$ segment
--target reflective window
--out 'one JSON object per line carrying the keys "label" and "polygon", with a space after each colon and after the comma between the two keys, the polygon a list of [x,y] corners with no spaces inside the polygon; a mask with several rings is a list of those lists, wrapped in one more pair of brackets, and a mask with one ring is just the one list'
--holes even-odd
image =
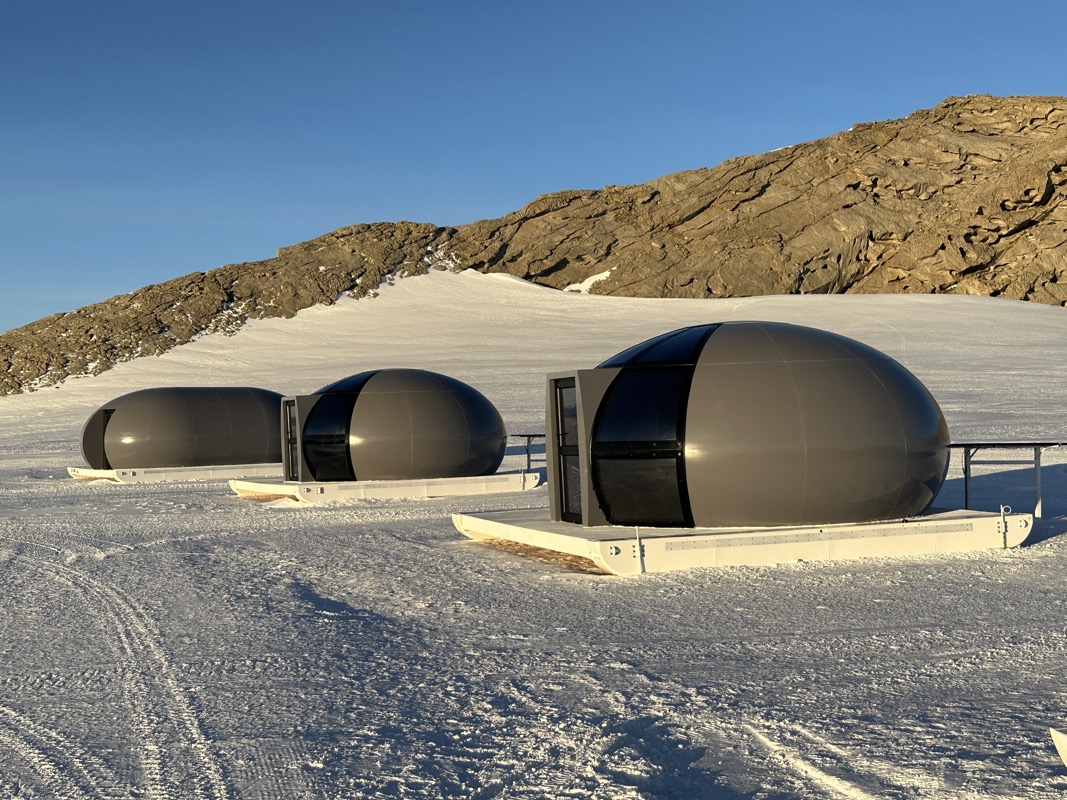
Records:
{"label": "reflective window", "polygon": [[285,463],[287,480],[299,480],[299,467],[298,460],[299,454],[298,419],[295,399],[283,400],[285,435]]}
{"label": "reflective window", "polygon": [[557,381],[559,440],[560,445],[566,447],[579,445],[577,410],[576,391],[574,380],[566,381]]}
{"label": "reflective window", "polygon": [[685,488],[683,455],[684,415],[692,374],[692,366],[625,367],[613,381],[599,408],[594,425],[591,453],[594,486],[602,508],[610,524],[669,526],[692,525]]}
{"label": "reflective window", "polygon": [[558,464],[562,480],[561,489],[562,519],[571,522],[582,522],[582,487],[579,454],[579,439],[576,384],[573,378],[555,380],[557,429],[558,433]]}
{"label": "reflective window", "polygon": [[674,335],[656,343],[629,362],[634,365],[669,364],[694,364],[706,340],[719,325],[715,324],[695,326],[679,330]]}
{"label": "reflective window", "polygon": [[342,392],[347,392],[358,393],[369,380],[380,371],[378,370],[372,370],[347,377],[339,380],[318,390],[315,394],[322,394]]}
{"label": "reflective window", "polygon": [[579,459],[578,455],[562,455],[561,460],[563,479],[563,511],[566,516],[563,518],[576,517],[576,521],[581,521],[582,508],[581,499],[581,480]]}
{"label": "reflective window", "polygon": [[680,458],[602,458],[594,460],[594,478],[603,509],[610,523],[617,525],[637,525],[675,527],[692,525],[686,518],[681,491]]}
{"label": "reflective window", "polygon": [[598,367],[617,367],[631,365],[671,365],[694,364],[702,349],[704,343],[720,324],[699,325],[675,330],[638,344],[601,363]]}
{"label": "reflective window", "polygon": [[675,336],[680,331],[674,330],[637,344],[612,357],[598,365],[598,368],[605,367],[618,367],[627,365],[635,358],[656,344]]}
{"label": "reflective window", "polygon": [[304,425],[302,443],[304,460],[316,481],[336,481],[355,480],[348,449],[348,434],[352,412],[357,395],[353,394],[326,394],[320,397],[312,409]]}
{"label": "reflective window", "polygon": [[683,413],[691,377],[691,370],[683,367],[667,368],[625,369],[615,379],[601,404],[596,417],[593,435],[594,453],[599,445],[614,443],[644,443],[648,445],[655,443],[657,447],[680,447],[679,421]]}

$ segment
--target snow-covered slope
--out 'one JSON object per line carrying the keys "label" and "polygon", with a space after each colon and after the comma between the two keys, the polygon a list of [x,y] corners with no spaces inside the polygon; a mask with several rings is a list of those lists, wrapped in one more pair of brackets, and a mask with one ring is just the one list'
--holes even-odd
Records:
{"label": "snow-covered slope", "polygon": [[[497,275],[431,273],[385,286],[378,297],[307,310],[291,320],[256,321],[233,337],[208,337],[170,352],[33,394],[0,398],[0,565],[6,597],[0,608],[0,797],[402,798],[1054,798],[1067,789],[1067,771],[1056,755],[1046,728],[1067,726],[1067,456],[1046,452],[1045,513],[1034,543],[1022,549],[952,556],[709,570],[617,580],[461,539],[449,522],[451,512],[545,504],[544,493],[431,501],[377,501],[344,508],[273,507],[238,501],[222,483],[123,486],[69,481],[63,467],[79,463],[79,427],[99,404],[126,391],[157,385],[255,385],[285,393],[307,392],[359,370],[411,365],[444,372],[474,385],[496,403],[512,432],[542,431],[545,372],[592,365],[637,341],[682,325],[726,319],[773,319],[813,325],[858,338],[896,357],[927,383],[946,413],[953,439],[1067,439],[1067,313],[1063,309],[982,298],[911,296],[776,297],[713,301],[619,299],[545,290]],[[978,478],[981,505],[1030,502],[1022,469]],[[962,492],[955,472],[944,492],[950,502]]]}

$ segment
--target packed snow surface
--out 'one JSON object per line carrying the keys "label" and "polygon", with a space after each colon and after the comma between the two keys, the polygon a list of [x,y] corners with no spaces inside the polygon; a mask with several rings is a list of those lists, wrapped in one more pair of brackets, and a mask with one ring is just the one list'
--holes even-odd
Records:
{"label": "packed snow surface", "polygon": [[[436,273],[396,281],[375,298],[309,309],[293,319],[255,321],[233,336],[211,335],[159,357],[137,359],[96,377],[0,400],[0,559],[5,597],[0,609],[0,796],[36,798],[744,798],[1060,798],[1067,787],[1067,770],[1053,748],[1048,727],[1067,728],[1067,460],[1056,448],[1044,452],[1044,515],[1027,545],[1011,551],[687,571],[622,579],[582,570],[569,563],[464,540],[449,522],[451,513],[547,505],[545,489],[507,495],[314,507],[241,501],[221,482],[124,485],[70,480],[64,467],[80,464],[79,429],[95,408],[122,393],[151,386],[246,385],[304,394],[352,373],[380,367],[426,367],[469,382],[496,403],[512,433],[542,432],[545,372],[588,367],[645,338],[687,324],[740,319],[781,320],[837,331],[883,350],[920,376],[942,404],[954,441],[1067,441],[1067,311],[999,299],[920,296],[773,297],[707,301],[622,299],[546,290],[500,276]],[[988,467],[974,481],[979,508],[1034,507],[1026,467]],[[955,462],[938,505],[961,503],[959,465]],[[515,439],[503,468],[519,466],[522,447]]]}

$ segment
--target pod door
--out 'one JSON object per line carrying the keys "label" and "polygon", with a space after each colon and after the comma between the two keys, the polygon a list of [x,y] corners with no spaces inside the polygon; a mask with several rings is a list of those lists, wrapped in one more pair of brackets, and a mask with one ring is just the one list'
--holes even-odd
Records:
{"label": "pod door", "polygon": [[282,405],[282,415],[285,479],[289,481],[300,481],[299,423],[295,399],[284,399]]}
{"label": "pod door", "polygon": [[579,433],[577,395],[575,379],[571,377],[554,381],[556,417],[558,472],[560,476],[559,489],[561,496],[560,514],[563,521],[582,524],[582,505],[581,476],[579,450]]}

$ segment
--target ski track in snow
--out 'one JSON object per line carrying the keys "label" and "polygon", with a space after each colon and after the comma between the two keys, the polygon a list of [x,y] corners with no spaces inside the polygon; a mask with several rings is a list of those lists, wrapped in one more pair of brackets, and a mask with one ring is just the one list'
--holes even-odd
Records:
{"label": "ski track in snow", "polygon": [[147,796],[161,800],[176,796],[166,787],[182,782],[185,777],[167,764],[177,750],[195,764],[193,785],[185,789],[185,796],[205,800],[224,800],[229,796],[218,761],[183,690],[173,676],[168,657],[150,620],[119,589],[105,585],[74,569],[58,564],[22,557],[21,560],[49,574],[56,580],[75,589],[85,597],[88,605],[105,616],[123,659],[132,714],[136,715],[134,726],[143,738],[142,763],[145,771]]}
{"label": "ski track in snow", "polygon": [[[777,319],[833,329],[885,350],[926,381],[945,409],[954,439],[1067,437],[1067,318],[1063,310],[976,298],[884,297],[750,298],[726,301],[653,301],[554,293],[500,277],[437,274],[397,281],[374,299],[309,310],[288,321],[256,321],[235,337],[214,337],[30,396],[0,397],[0,572],[9,597],[0,611],[0,794],[30,798],[297,800],[320,798],[659,800],[788,800],[810,798],[909,800],[1052,800],[1067,791],[1067,772],[1051,747],[1047,727],[1067,727],[1067,452],[1049,451],[1040,539],[1019,551],[698,571],[620,579],[577,571],[571,564],[465,541],[450,525],[452,512],[545,505],[545,493],[308,508],[240,502],[223,483],[124,485],[68,480],[63,468],[80,462],[77,433],[92,410],[111,397],[150,385],[249,384],[299,394],[363,369],[397,365],[435,369],[472,383],[498,405],[511,431],[541,430],[545,372],[592,365],[626,346],[674,327],[719,319]],[[975,496],[987,504],[1029,502],[1021,469],[976,477]],[[962,497],[956,464],[944,494]],[[520,448],[511,448],[505,467],[525,461]]]}
{"label": "ski track in snow", "polygon": [[43,727],[11,708],[0,707],[0,745],[16,752],[42,780],[45,786],[53,796],[77,800],[81,798],[104,798],[117,800],[130,796],[119,792],[112,772],[97,759],[57,732]]}

